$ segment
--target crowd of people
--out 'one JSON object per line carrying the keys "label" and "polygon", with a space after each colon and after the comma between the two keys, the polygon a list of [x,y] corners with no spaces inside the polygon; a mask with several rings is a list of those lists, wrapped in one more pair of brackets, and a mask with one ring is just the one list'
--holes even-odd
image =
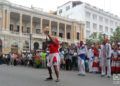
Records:
{"label": "crowd of people", "polygon": [[[81,42],[77,44],[72,44],[68,46],[64,46],[61,44],[60,43],[59,53],[60,63],[60,68],[63,70],[77,70],[79,71],[79,75],[85,76],[86,74],[86,72],[95,73],[101,73],[101,76],[104,77],[104,76],[111,77],[111,74],[117,72],[119,72],[120,74],[120,43],[110,44],[108,39],[105,39],[103,43],[101,44],[97,44],[95,43],[89,46],[88,45],[83,43],[83,41],[79,41]],[[13,66],[20,65],[29,66],[34,67],[47,68],[47,57],[48,57],[50,53],[48,49],[44,50],[40,50],[33,53],[23,52],[20,54],[16,53],[12,53],[6,54],[0,56],[0,64],[4,63],[8,65],[15,65]]]}
{"label": "crowd of people", "polygon": [[21,54],[15,53],[4,54],[0,56],[0,64],[15,65],[13,66],[21,65],[25,66],[38,67],[42,66],[43,67],[47,67],[45,66],[46,64],[46,52],[43,50],[39,51],[33,52],[32,53],[28,52],[22,52]]}
{"label": "crowd of people", "polygon": [[64,55],[64,61],[66,70],[71,70],[75,68],[78,68],[79,72],[79,75],[85,76],[86,74],[86,72],[95,73],[101,73],[102,78],[103,77],[106,75],[107,77],[111,77],[112,72],[113,73],[117,73],[119,72],[120,74],[120,43],[110,44],[108,39],[105,39],[103,43],[99,44],[95,44],[94,42],[94,44],[89,46],[85,44],[81,41],[80,42],[77,46],[69,46],[68,48],[62,49],[60,51],[60,56],[63,57]]}

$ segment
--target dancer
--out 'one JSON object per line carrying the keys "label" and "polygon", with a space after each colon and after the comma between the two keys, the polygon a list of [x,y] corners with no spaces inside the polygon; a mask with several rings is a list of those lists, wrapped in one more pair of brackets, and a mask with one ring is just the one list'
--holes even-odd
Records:
{"label": "dancer", "polygon": [[48,31],[44,31],[44,32],[49,39],[49,41],[47,41],[47,45],[48,47],[49,53],[47,61],[47,65],[49,74],[49,77],[45,80],[53,80],[52,74],[52,70],[51,68],[53,65],[55,73],[57,78],[56,81],[57,82],[59,82],[59,71],[60,61],[58,47],[59,49],[59,42],[57,38],[53,37],[52,36],[48,34]]}

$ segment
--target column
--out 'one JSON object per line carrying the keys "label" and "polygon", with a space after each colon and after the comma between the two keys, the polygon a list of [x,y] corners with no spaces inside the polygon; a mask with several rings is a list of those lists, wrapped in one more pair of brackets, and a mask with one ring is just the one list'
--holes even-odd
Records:
{"label": "column", "polygon": [[74,28],[72,23],[71,28],[71,41],[74,42]]}
{"label": "column", "polygon": [[57,22],[57,35],[59,38],[59,22]]}
{"label": "column", "polygon": [[20,26],[20,32],[19,30],[21,36],[22,34],[22,14],[20,14],[20,24],[19,28]]}
{"label": "column", "polygon": [[32,28],[33,30],[33,16],[31,16],[30,27],[30,31],[31,35],[33,32]]}
{"label": "column", "polygon": [[70,28],[70,39],[73,43],[74,40],[73,39],[73,30],[71,25]]}
{"label": "column", "polygon": [[7,14],[6,21],[6,30],[9,31],[10,27],[10,11],[5,12],[7,13],[6,16]]}
{"label": "column", "polygon": [[32,31],[33,27],[33,16],[31,16],[30,27],[30,36],[29,34],[30,40],[30,53],[32,49],[32,37],[33,29]]}
{"label": "column", "polygon": [[86,36],[86,32],[85,25],[83,24],[81,24],[82,28],[81,27],[82,31],[82,37],[83,41],[87,41],[85,40]]}
{"label": "column", "polygon": [[42,27],[43,22],[43,18],[40,18],[40,31],[42,34],[43,30],[43,25]]}
{"label": "column", "polygon": [[5,10],[3,8],[2,15],[2,30],[5,30]]}
{"label": "column", "polygon": [[51,20],[49,20],[49,34],[52,34],[51,27]]}
{"label": "column", "polygon": [[80,40],[82,40],[83,42],[82,36],[83,32],[82,31],[82,25],[80,24],[79,28],[80,26]]}
{"label": "column", "polygon": [[80,24],[80,37],[81,35],[80,40],[84,41],[84,35],[83,24]]}
{"label": "column", "polygon": [[64,38],[65,36],[65,41],[67,41],[66,34],[66,23],[65,25],[65,31],[64,36],[65,34]]}
{"label": "column", "polygon": [[77,38],[76,33],[77,35],[76,30],[76,25],[75,24],[73,25],[74,29],[74,40],[78,39]]}

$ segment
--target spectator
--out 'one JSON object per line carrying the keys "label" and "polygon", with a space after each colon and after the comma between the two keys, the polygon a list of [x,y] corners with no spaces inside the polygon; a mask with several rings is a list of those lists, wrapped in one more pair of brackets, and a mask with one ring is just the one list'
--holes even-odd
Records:
{"label": "spectator", "polygon": [[40,54],[41,58],[42,67],[45,68],[46,66],[46,58],[47,54],[44,49]]}

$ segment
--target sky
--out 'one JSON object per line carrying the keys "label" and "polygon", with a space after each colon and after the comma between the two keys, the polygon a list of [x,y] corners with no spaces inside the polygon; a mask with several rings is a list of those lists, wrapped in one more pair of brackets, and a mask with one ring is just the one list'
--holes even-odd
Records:
{"label": "sky", "polygon": [[[55,11],[56,11],[58,6],[60,6],[65,3],[69,1],[79,1],[79,0],[7,0],[9,1],[13,3],[14,3],[25,6],[30,7],[31,7],[32,4],[33,7],[42,8],[43,10],[44,11],[49,12],[50,10]],[[84,2],[89,3],[89,4],[105,10],[106,11],[107,11],[119,16],[120,18],[120,0],[80,0],[80,1]]]}

